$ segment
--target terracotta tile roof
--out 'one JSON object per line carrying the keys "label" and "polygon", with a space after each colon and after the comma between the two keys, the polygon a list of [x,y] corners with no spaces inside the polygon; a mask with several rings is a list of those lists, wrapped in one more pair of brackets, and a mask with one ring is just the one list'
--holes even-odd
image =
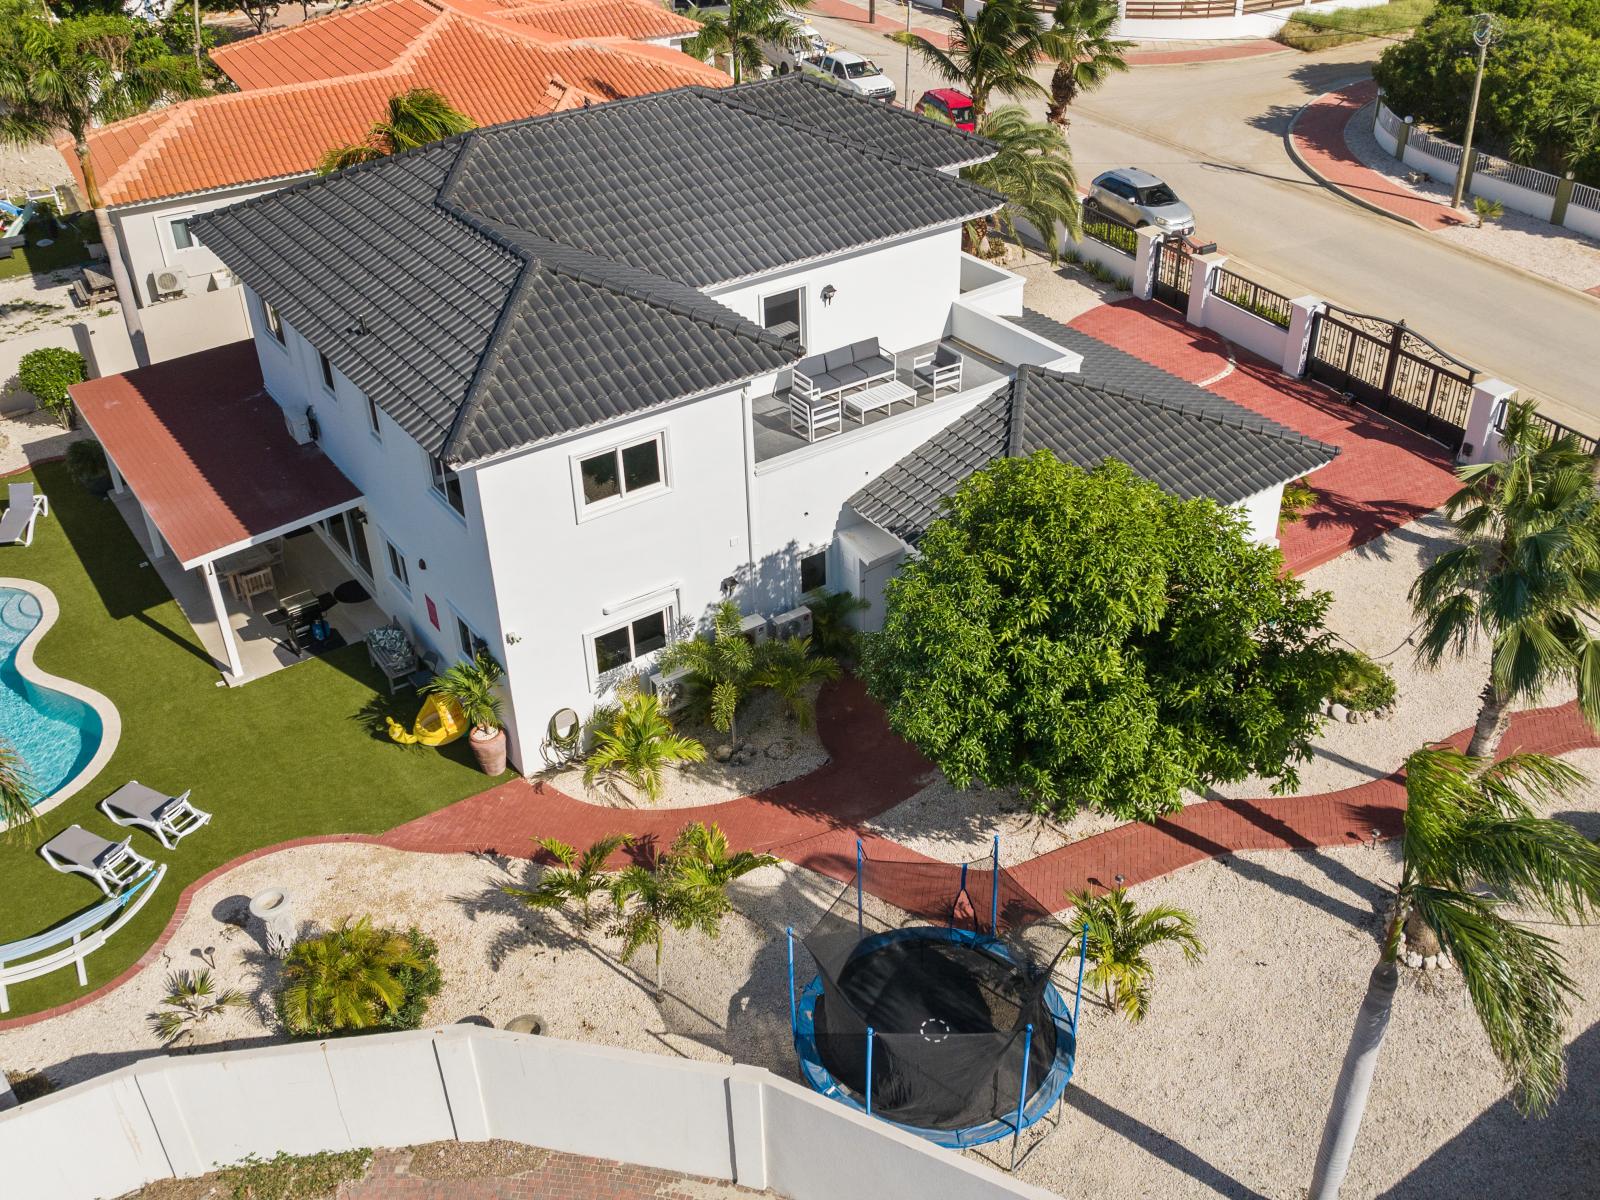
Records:
{"label": "terracotta tile roof", "polygon": [[188,568],[226,548],[307,522],[310,518],[359,500],[360,493],[316,445],[298,445],[289,433],[281,409],[264,391],[255,345],[248,339],[206,351],[75,385],[70,390],[78,408],[180,561]]}
{"label": "terracotta tile roof", "polygon": [[696,22],[647,0],[537,0],[533,3],[514,3],[503,6],[486,5],[485,17],[507,23],[533,27],[560,37],[576,39],[612,37],[640,40],[692,37],[700,29]]}
{"label": "terracotta tile roof", "polygon": [[[105,204],[117,205],[307,174],[330,147],[359,140],[393,94],[414,87],[434,87],[482,126],[620,97],[641,95],[687,85],[723,86],[729,81],[720,72],[675,50],[618,39],[587,42],[564,41],[533,30],[515,31],[451,11],[439,14],[394,63],[383,70],[328,80],[314,80],[190,100],[95,130],[90,136],[92,160]],[[419,0],[380,0],[366,8],[420,7]],[[69,141],[57,144],[76,176],[76,160]]]}

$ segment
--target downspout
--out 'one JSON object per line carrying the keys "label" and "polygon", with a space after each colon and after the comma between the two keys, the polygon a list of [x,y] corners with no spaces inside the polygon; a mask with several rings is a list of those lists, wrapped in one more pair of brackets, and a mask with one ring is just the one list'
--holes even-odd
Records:
{"label": "downspout", "polygon": [[141,366],[150,365],[150,360],[141,321],[138,299],[115,226],[104,207],[94,210],[98,228],[107,254],[107,259],[117,291],[119,304],[136,361]]}
{"label": "downspout", "polygon": [[753,442],[753,402],[750,383],[746,381],[741,390],[742,432],[745,464],[746,518],[747,532],[747,565],[749,570],[752,590],[756,587],[756,557],[755,552],[757,519],[754,477],[755,460]]}

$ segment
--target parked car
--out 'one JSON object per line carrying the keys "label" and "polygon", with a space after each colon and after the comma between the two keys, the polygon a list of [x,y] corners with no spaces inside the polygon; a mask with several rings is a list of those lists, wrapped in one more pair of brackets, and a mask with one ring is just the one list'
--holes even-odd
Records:
{"label": "parked car", "polygon": [[1193,233],[1196,226],[1194,213],[1160,178],[1138,168],[1118,168],[1099,175],[1091,183],[1086,203],[1099,208],[1135,226],[1152,226],[1166,233],[1185,235]]}
{"label": "parked car", "polygon": [[785,11],[784,15],[792,25],[792,33],[785,44],[774,41],[762,41],[763,56],[773,67],[777,74],[781,75],[800,70],[806,61],[816,62],[828,53],[830,46],[822,34],[796,13]]}
{"label": "parked car", "polygon": [[925,116],[951,124],[964,131],[971,132],[975,130],[975,116],[972,99],[966,93],[953,89],[942,88],[925,91],[915,106],[915,111]]}
{"label": "parked car", "polygon": [[826,77],[858,95],[871,99],[892,102],[896,96],[895,85],[874,62],[854,52],[840,49],[831,51],[814,60],[803,60],[801,70]]}

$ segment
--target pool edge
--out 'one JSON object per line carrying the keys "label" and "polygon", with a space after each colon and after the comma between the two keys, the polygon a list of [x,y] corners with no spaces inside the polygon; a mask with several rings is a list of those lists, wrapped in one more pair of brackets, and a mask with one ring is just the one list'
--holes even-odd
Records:
{"label": "pool edge", "polygon": [[40,602],[41,612],[39,623],[24,638],[18,646],[14,660],[19,673],[28,682],[62,693],[80,701],[95,710],[102,723],[101,741],[90,761],[63,786],[34,806],[35,817],[42,815],[76,794],[104,770],[120,741],[122,729],[119,709],[103,694],[76,681],[55,676],[38,668],[33,659],[36,644],[54,626],[60,615],[59,603],[51,589],[36,581],[18,578],[0,577],[0,589],[8,588],[30,593]]}

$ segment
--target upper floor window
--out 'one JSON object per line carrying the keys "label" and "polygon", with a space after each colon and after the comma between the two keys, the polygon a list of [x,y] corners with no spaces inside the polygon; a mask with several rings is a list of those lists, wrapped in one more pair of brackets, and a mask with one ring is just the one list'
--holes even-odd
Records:
{"label": "upper floor window", "polygon": [[269,331],[280,344],[286,344],[285,326],[278,311],[272,303],[262,297],[262,306],[265,320]]}
{"label": "upper floor window", "polygon": [[449,467],[440,458],[434,457],[430,459],[433,489],[459,514],[465,516],[465,511],[461,483],[457,472]]}
{"label": "upper floor window", "polygon": [[334,368],[327,356],[319,351],[318,356],[323,385],[330,393],[336,391]]}
{"label": "upper floor window", "polygon": [[175,218],[170,223],[170,228],[174,249],[183,250],[201,246],[200,238],[192,231],[190,217]]}
{"label": "upper floor window", "polygon": [[370,432],[376,437],[381,438],[381,428],[378,408],[370,396],[365,397]]}
{"label": "upper floor window", "polygon": [[795,337],[803,341],[803,310],[804,288],[789,291],[762,298],[761,322],[764,328],[780,334]]}
{"label": "upper floor window", "polygon": [[480,654],[488,652],[488,645],[484,640],[476,635],[470,627],[458,614],[456,620],[458,643],[461,652],[468,660],[475,660]]}
{"label": "upper floor window", "polygon": [[827,586],[827,550],[823,549],[804,556],[799,561],[800,578],[800,589],[803,594],[823,589]]}
{"label": "upper floor window", "polygon": [[664,485],[662,437],[658,434],[642,441],[620,446],[580,459],[578,463],[585,506],[591,506],[642,492]]}
{"label": "upper floor window", "polygon": [[672,610],[668,608],[638,617],[619,627],[596,635],[593,639],[594,665],[597,673],[601,674],[626,666],[637,659],[662,648],[667,644],[667,634],[670,627]]}

